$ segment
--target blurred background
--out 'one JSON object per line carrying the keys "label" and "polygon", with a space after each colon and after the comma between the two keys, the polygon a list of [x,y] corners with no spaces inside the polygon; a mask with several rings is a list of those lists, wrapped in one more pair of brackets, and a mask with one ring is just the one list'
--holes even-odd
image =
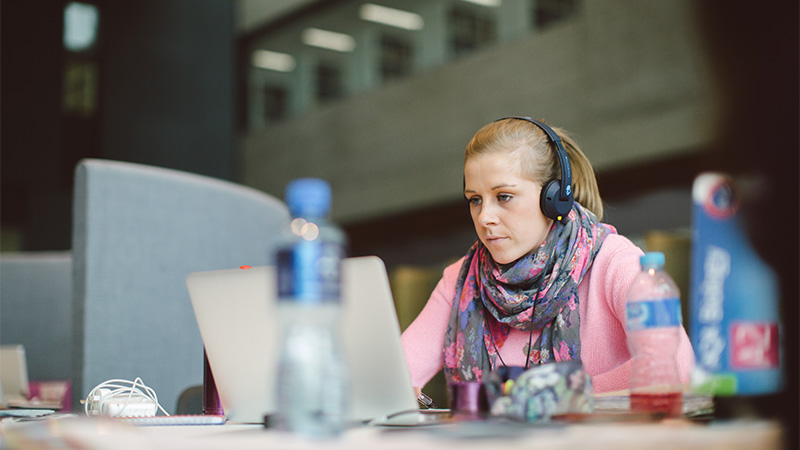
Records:
{"label": "blurred background", "polygon": [[[461,195],[463,148],[477,129],[494,119],[511,115],[530,115],[570,131],[595,166],[608,221],[645,249],[666,251],[684,298],[688,296],[692,180],[702,171],[714,170],[767,176],[767,195],[750,216],[768,262],[782,265],[783,301],[794,299],[787,311],[796,316],[798,151],[798,3],[778,2],[756,8],[746,1],[628,0],[238,0],[43,1],[5,0],[0,5],[2,41],[2,95],[0,248],[4,252],[70,250],[73,171],[78,160],[89,157],[136,162],[202,174],[247,185],[282,198],[284,185],[295,177],[314,176],[328,179],[334,192],[334,217],[348,232],[351,255],[380,255],[390,270],[402,328],[413,319],[447,263],[462,256],[476,238]],[[778,221],[781,241],[770,227]]]}
{"label": "blurred background", "polygon": [[690,224],[689,184],[698,171],[715,168],[709,149],[716,119],[708,59],[692,1],[528,0],[303,1],[211,0],[36,2],[9,0],[2,3],[2,251],[68,250],[70,246],[71,193],[75,163],[85,156],[130,161],[194,172],[246,184],[282,198],[286,181],[299,176],[320,176],[334,186],[334,218],[349,231],[352,254],[379,254],[391,265],[434,264],[462,255],[475,238],[460,196],[463,150],[473,133],[486,122],[509,115],[531,115],[571,131],[596,167],[607,209],[606,220],[634,239],[643,239],[649,230],[686,231]]}
{"label": "blurred background", "polygon": [[[145,0],[131,3],[100,0],[39,2],[4,0],[2,4],[2,182],[0,247],[4,252],[70,250],[73,171],[79,159],[90,157],[136,162],[202,174],[247,185],[282,198],[284,185],[294,177],[313,176],[328,179],[334,191],[333,217],[348,231],[351,254],[382,256],[394,277],[424,280],[417,295],[429,290],[445,264],[461,256],[476,238],[461,195],[463,147],[479,127],[502,116],[529,115],[569,130],[595,166],[608,221],[645,249],[670,251],[671,271],[688,299],[692,180],[700,171],[763,172],[762,153],[785,159],[790,179],[797,180],[797,146],[754,148],[728,128],[745,129],[757,110],[765,127],[777,125],[797,141],[797,5],[753,10],[746,1],[492,0]],[[763,135],[751,145],[770,142]]]}

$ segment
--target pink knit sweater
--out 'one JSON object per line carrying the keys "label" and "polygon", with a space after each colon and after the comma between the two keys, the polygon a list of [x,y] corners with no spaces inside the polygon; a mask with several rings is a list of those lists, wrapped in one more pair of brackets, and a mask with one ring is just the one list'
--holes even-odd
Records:
{"label": "pink knit sweater", "polygon": [[[630,369],[630,357],[627,347],[624,324],[626,295],[628,287],[639,270],[639,258],[642,254],[641,250],[625,237],[618,235],[609,235],[605,240],[591,267],[578,287],[580,323],[581,357],[585,369],[592,378],[593,388],[596,393],[627,389],[629,385]],[[443,366],[443,347],[458,275],[463,259],[445,268],[443,275],[423,310],[401,336],[414,387],[423,387]],[[529,332],[512,329],[498,352],[507,365],[523,366],[525,362],[524,346],[528,344]],[[685,331],[683,330],[677,356],[678,369],[683,383],[687,382],[694,363],[694,353]],[[537,340],[538,332],[534,330],[533,340]]]}

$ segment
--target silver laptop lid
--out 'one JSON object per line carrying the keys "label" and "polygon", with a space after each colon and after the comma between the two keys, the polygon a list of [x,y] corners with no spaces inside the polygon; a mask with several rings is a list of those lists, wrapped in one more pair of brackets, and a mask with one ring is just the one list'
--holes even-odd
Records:
{"label": "silver laptop lid", "polygon": [[[275,272],[272,266],[261,266],[245,270],[237,269],[193,273],[187,277],[187,284],[195,314],[225,413],[232,422],[262,422],[264,415],[276,413],[276,366],[281,336],[281,327],[277,320]],[[348,420],[363,421],[418,408],[401,344],[400,332],[385,266],[378,257],[347,258],[343,264],[343,297],[342,340],[350,377],[350,398]]]}
{"label": "silver laptop lid", "polygon": [[22,344],[0,345],[0,394],[3,405],[7,404],[18,404],[21,402],[27,402],[30,391],[25,348]]}

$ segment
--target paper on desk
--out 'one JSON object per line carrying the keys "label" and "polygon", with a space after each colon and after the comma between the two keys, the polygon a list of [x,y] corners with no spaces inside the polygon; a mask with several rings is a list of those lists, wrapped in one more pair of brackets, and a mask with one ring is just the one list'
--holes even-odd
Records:
{"label": "paper on desk", "polygon": [[[595,412],[604,412],[608,413],[619,412],[630,412],[630,397],[628,391],[618,391],[609,393],[595,394],[594,400]],[[704,395],[689,393],[684,393],[683,398],[683,415],[689,417],[713,413],[713,397],[709,395]]]}
{"label": "paper on desk", "polygon": [[21,418],[26,417],[37,417],[52,414],[56,411],[55,410],[49,409],[5,409],[0,411],[0,418],[7,417],[17,417]]}

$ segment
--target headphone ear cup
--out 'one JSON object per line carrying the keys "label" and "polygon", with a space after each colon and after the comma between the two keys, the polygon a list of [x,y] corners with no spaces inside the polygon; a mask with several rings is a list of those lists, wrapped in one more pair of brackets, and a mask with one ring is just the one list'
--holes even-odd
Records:
{"label": "headphone ear cup", "polygon": [[569,195],[569,199],[564,201],[559,198],[559,193],[561,185],[561,180],[552,180],[545,185],[542,189],[540,197],[540,208],[545,216],[554,220],[558,220],[568,215],[573,205],[573,200],[572,195]]}
{"label": "headphone ear cup", "polygon": [[540,198],[540,208],[545,216],[554,220],[557,220],[560,215],[556,204],[558,199],[558,194],[560,187],[560,180],[553,180],[549,182],[542,188]]}

